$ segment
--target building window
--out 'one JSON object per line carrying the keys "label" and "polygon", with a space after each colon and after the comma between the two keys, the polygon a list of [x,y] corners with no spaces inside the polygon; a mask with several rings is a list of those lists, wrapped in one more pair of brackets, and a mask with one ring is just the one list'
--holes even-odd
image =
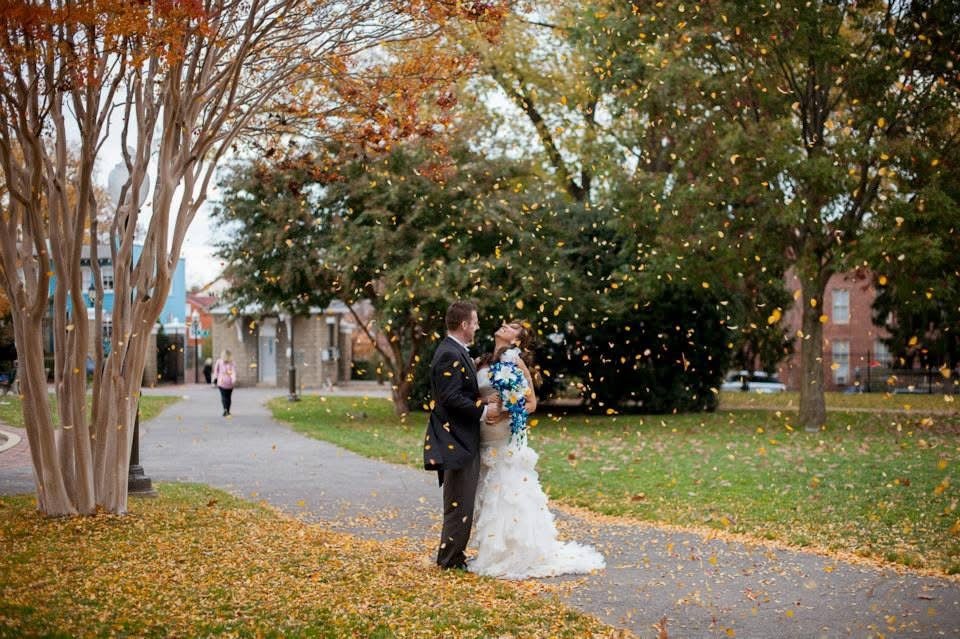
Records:
{"label": "building window", "polygon": [[104,317],[102,323],[102,339],[106,342],[111,341],[113,331],[112,318],[108,317]]}
{"label": "building window", "polygon": [[833,371],[834,381],[837,385],[846,385],[849,381],[850,369],[850,342],[845,340],[837,340],[832,343],[832,363],[831,367]]}
{"label": "building window", "polygon": [[849,291],[845,289],[835,289],[833,292],[833,322],[836,324],[846,324],[850,322],[849,299]]}
{"label": "building window", "polygon": [[889,348],[882,340],[876,340],[874,344],[874,350],[873,361],[877,363],[880,366],[888,368],[892,366],[892,359]]}
{"label": "building window", "polygon": [[114,278],[112,270],[105,269],[101,271],[101,276],[102,284],[104,291],[112,291],[114,288]]}

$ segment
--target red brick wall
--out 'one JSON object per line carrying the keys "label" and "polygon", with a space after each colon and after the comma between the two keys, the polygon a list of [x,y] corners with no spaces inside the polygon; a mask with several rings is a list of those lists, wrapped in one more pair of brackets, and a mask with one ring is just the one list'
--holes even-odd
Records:
{"label": "red brick wall", "polygon": [[[824,313],[829,317],[823,332],[823,365],[826,390],[838,390],[854,384],[858,368],[862,379],[866,376],[868,352],[875,361],[876,341],[887,336],[886,330],[873,325],[871,305],[877,293],[872,285],[872,276],[866,271],[852,271],[835,275],[828,281],[824,296]],[[790,390],[798,390],[800,382],[800,338],[796,337],[801,327],[801,306],[809,297],[801,294],[784,316],[785,325],[789,328],[789,334],[795,337],[793,355],[782,362],[779,368],[780,377]],[[837,385],[833,368],[833,347],[836,342],[847,342],[849,346],[849,363],[846,385]],[[848,290],[849,310],[849,322],[839,324],[834,317],[834,292],[838,290]],[[787,289],[794,293],[801,289],[799,280],[793,271],[789,271],[786,276]]]}

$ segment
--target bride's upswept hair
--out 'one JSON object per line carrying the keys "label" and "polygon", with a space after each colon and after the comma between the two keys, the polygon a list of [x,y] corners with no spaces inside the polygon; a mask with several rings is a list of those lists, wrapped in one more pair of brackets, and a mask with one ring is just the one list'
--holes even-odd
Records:
{"label": "bride's upswept hair", "polygon": [[520,344],[512,344],[498,349],[492,353],[488,352],[481,356],[477,364],[478,369],[489,365],[493,362],[498,360],[503,353],[516,345],[521,349],[520,357],[527,366],[530,372],[535,387],[539,387],[542,381],[539,366],[535,365],[534,360],[535,336],[528,321],[520,320],[509,320],[507,324],[519,329],[517,340]]}

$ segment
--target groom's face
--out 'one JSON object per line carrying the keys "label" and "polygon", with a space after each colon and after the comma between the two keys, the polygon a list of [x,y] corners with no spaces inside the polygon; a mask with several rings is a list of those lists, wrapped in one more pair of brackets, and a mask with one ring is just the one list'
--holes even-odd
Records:
{"label": "groom's face", "polygon": [[479,327],[479,322],[477,312],[473,310],[470,320],[462,323],[464,337],[466,338],[466,343],[469,344],[474,341],[475,334]]}

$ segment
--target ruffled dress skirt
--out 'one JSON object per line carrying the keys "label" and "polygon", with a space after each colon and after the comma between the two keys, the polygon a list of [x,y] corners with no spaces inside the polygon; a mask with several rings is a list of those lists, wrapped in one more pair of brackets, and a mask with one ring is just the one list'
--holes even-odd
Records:
{"label": "ruffled dress skirt", "polygon": [[469,565],[470,571],[483,575],[516,580],[528,578],[587,573],[606,567],[603,556],[592,547],[571,541],[559,541],[553,515],[548,508],[547,498],[541,487],[536,469],[538,454],[525,443],[508,443],[504,441],[486,443],[481,450],[481,467],[475,512],[477,556]]}

